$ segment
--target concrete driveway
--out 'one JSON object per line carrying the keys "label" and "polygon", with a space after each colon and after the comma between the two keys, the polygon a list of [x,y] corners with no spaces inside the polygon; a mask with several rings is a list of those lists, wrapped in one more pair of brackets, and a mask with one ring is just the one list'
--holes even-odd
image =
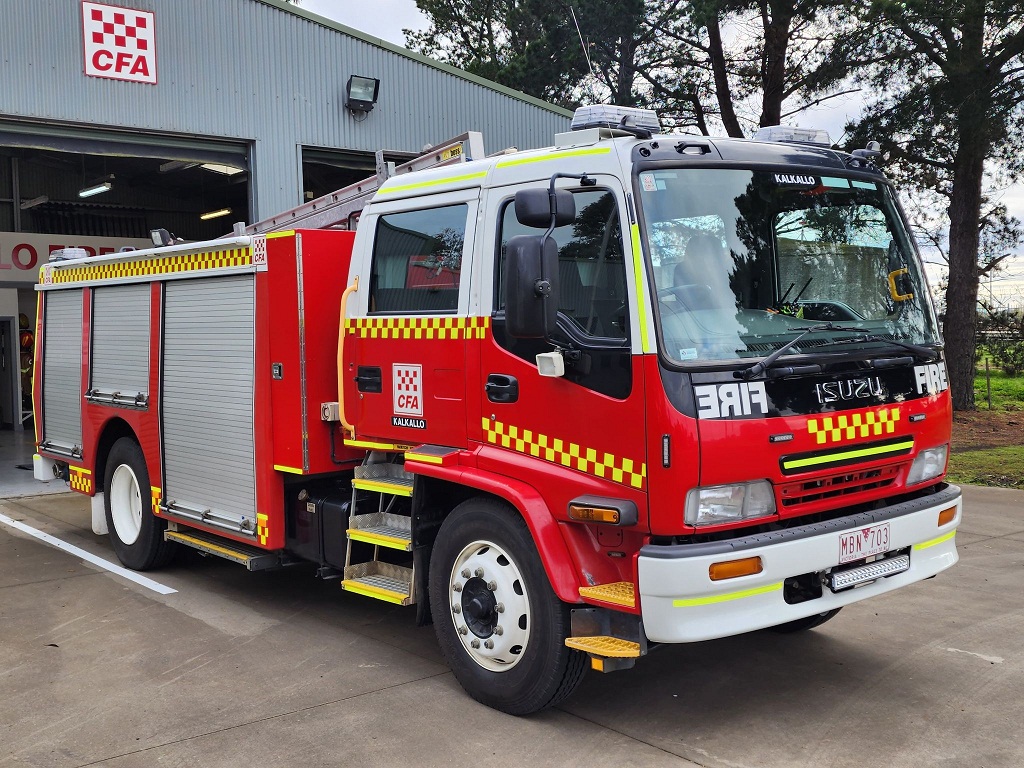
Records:
{"label": "concrete driveway", "polygon": [[[307,567],[252,574],[233,564],[186,553],[174,566],[150,576],[178,592],[161,595],[0,523],[0,766],[448,766],[636,766],[795,767],[844,766],[1018,768],[1024,759],[1024,492],[967,487],[964,522],[957,536],[962,562],[936,579],[849,608],[818,630],[789,637],[766,632],[723,640],[659,649],[629,672],[589,676],[571,700],[556,710],[520,720],[480,706],[463,693],[442,662],[431,628],[415,628],[413,612],[342,592],[336,582],[320,582]],[[114,562],[107,539],[90,533],[87,499],[72,495],[0,501],[0,513]]]}

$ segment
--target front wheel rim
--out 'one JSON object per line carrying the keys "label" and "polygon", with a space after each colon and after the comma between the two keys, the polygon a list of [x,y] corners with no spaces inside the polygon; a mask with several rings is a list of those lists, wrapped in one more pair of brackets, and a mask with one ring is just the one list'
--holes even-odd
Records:
{"label": "front wheel rim", "polygon": [[140,488],[135,473],[129,465],[121,464],[113,473],[110,485],[110,505],[112,522],[118,537],[124,544],[131,545],[137,540],[141,532],[142,518],[142,501]]}
{"label": "front wheel rim", "polygon": [[449,611],[459,639],[468,656],[482,668],[495,672],[509,671],[522,660],[530,638],[532,619],[526,583],[517,565],[507,552],[492,542],[479,540],[467,545],[454,561],[449,580]]}

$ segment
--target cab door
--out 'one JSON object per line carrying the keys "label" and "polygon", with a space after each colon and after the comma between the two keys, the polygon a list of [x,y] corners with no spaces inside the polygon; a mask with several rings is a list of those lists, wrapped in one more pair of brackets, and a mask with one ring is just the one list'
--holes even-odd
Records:
{"label": "cab door", "polygon": [[[505,244],[517,234],[542,234],[518,224],[513,208],[514,193],[528,184],[490,192],[486,220],[495,222],[493,237],[484,236],[483,243],[493,243],[481,294],[491,288],[491,331],[481,349],[481,406],[476,434],[481,444],[481,467],[489,461],[540,489],[553,512],[562,517],[569,499],[586,493],[634,500],[642,515],[647,478],[643,373],[637,332],[636,287],[629,224],[625,195],[616,177],[596,174],[597,186],[571,187],[576,207],[575,221],[553,231],[559,254],[558,283],[559,303],[557,344],[566,349],[564,377],[541,377],[535,355],[555,349],[548,340],[512,338],[506,333],[501,279]],[[547,179],[532,186],[547,186]]]}
{"label": "cab door", "polygon": [[360,269],[361,284],[347,322],[342,376],[347,416],[355,427],[356,439],[403,445],[429,443],[457,447],[467,445],[466,422],[467,341],[476,338],[477,325],[468,315],[470,262],[479,194],[478,188],[374,205],[359,224],[373,233],[372,248],[363,250],[365,262]]}

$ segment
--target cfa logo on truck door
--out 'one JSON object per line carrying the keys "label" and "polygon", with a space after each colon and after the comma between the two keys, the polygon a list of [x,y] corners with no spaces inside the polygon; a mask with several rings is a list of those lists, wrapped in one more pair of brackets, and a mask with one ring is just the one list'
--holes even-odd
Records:
{"label": "cfa logo on truck door", "polygon": [[84,64],[85,74],[89,76],[153,84],[157,84],[155,41],[155,13],[91,2],[82,2],[83,22]]}
{"label": "cfa logo on truck door", "polygon": [[422,366],[417,364],[405,364],[395,363],[393,367],[393,411],[395,415],[392,419],[393,426],[399,426],[423,429],[426,425],[422,418],[423,408]]}

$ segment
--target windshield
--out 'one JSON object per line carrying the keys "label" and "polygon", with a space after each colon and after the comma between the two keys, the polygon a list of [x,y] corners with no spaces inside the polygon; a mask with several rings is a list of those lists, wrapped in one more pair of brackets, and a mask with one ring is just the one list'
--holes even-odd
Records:
{"label": "windshield", "polygon": [[677,362],[763,357],[810,327],[819,326],[786,351],[790,354],[848,351],[852,345],[829,349],[832,342],[853,337],[864,333],[920,345],[938,342],[927,290],[918,259],[890,189],[883,183],[840,177],[722,169],[658,169],[639,173],[640,196],[653,267],[663,352]]}

